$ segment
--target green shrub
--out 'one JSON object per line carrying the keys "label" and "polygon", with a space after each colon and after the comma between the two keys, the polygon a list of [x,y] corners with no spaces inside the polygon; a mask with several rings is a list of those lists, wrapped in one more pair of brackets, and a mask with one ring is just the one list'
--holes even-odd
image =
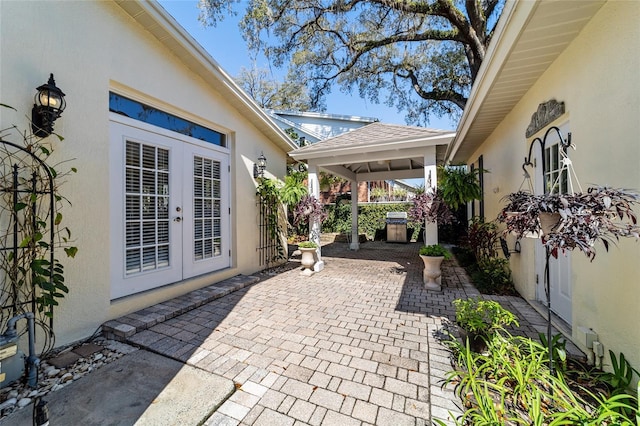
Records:
{"label": "green shrub", "polygon": [[333,204],[325,205],[325,209],[328,214],[322,225],[322,232],[349,232],[351,228],[351,203],[338,203],[337,205]]}
{"label": "green shrub", "polygon": [[447,260],[452,258],[451,253],[445,248],[438,244],[433,245],[426,245],[421,247],[418,254],[425,256],[435,256],[433,257],[443,256]]}
{"label": "green shrub", "polygon": [[309,241],[303,241],[299,243],[298,242],[298,247],[301,248],[318,248],[318,246],[315,242]]}
{"label": "green shrub", "polygon": [[456,310],[456,322],[468,332],[488,334],[490,332],[498,329],[502,329],[506,326],[513,324],[519,326],[517,318],[514,314],[501,306],[498,302],[490,300],[486,300],[478,298],[470,298],[466,299],[457,299],[452,302]]}
{"label": "green shrub", "polygon": [[[373,240],[377,231],[385,229],[387,212],[407,212],[412,205],[409,203],[387,203],[383,204],[363,204],[358,206],[358,230],[360,234],[365,233],[368,239]],[[348,201],[347,203],[331,204],[325,205],[325,210],[328,214],[326,219],[322,225],[322,232],[349,232],[351,228],[351,205]],[[408,223],[407,228],[412,231],[412,239],[416,239],[421,229],[420,225]]]}
{"label": "green shrub", "polygon": [[[377,230],[384,230],[386,225],[386,216],[387,212],[395,212],[393,211],[407,212],[412,205],[409,203],[390,203],[386,204],[365,204],[359,206],[359,211],[358,224],[360,233],[365,233],[369,239],[374,239]],[[412,228],[409,223],[408,228]]]}
{"label": "green shrub", "polygon": [[477,266],[471,271],[471,277],[474,284],[479,291],[484,294],[507,295],[517,295],[511,276],[511,272],[509,266],[509,260],[501,258],[484,258],[478,262]]}

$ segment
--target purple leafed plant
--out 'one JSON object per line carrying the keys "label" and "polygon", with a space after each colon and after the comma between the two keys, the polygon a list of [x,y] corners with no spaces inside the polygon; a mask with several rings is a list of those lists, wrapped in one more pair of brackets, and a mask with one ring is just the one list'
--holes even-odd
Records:
{"label": "purple leafed plant", "polygon": [[326,218],[327,214],[322,205],[313,195],[305,195],[295,207],[293,214],[294,216],[294,225],[297,226],[300,224],[309,224],[315,221],[322,223]]}
{"label": "purple leafed plant", "polygon": [[498,216],[498,220],[506,224],[505,232],[514,234],[519,238],[530,234],[541,235],[539,213],[559,213],[558,222],[549,233],[541,236],[543,244],[550,249],[551,256],[557,257],[559,251],[579,249],[592,260],[596,253],[594,243],[600,239],[607,251],[610,242],[615,242],[621,237],[630,237],[639,238],[640,232],[633,207],[640,203],[640,195],[634,191],[604,187],[591,187],[586,192],[574,194],[553,194],[535,195],[521,191],[509,194],[506,198],[508,202]]}
{"label": "purple leafed plant", "polygon": [[427,192],[417,195],[413,199],[413,205],[407,214],[412,222],[421,224],[428,223],[433,223],[437,222],[443,224],[450,224],[455,220],[455,216],[439,194],[436,192]]}

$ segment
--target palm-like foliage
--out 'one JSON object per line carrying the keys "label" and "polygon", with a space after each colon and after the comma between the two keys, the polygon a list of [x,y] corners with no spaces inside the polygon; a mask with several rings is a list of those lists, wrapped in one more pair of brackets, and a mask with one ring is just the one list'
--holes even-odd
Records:
{"label": "palm-like foliage", "polygon": [[478,175],[481,169],[468,170],[466,166],[440,166],[438,169],[438,187],[444,201],[451,209],[456,210],[468,202],[481,199],[482,191],[479,182]]}

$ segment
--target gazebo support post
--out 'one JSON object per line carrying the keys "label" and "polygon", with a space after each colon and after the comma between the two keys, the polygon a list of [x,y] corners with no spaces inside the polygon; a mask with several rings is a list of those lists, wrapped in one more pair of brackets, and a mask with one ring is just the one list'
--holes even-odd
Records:
{"label": "gazebo support post", "polygon": [[[424,158],[425,188],[426,191],[437,191],[437,179],[436,156],[436,146],[430,146],[425,148]],[[429,245],[438,244],[438,231],[437,222],[432,223],[425,223],[424,226],[425,231],[424,234],[424,244]]]}
{"label": "gazebo support post", "polygon": [[351,192],[351,238],[350,249],[355,251],[359,250],[359,244],[358,221],[358,180],[350,180]]}
{"label": "gazebo support post", "polygon": [[[321,229],[321,223],[313,218],[309,224],[309,241],[314,241],[318,246],[317,251],[317,262],[315,263],[313,268],[314,272],[321,272],[324,268],[324,263],[321,257],[321,245],[320,241]],[[308,162],[308,192],[317,199],[320,200],[320,188],[318,176],[318,168],[316,164],[312,162]]]}

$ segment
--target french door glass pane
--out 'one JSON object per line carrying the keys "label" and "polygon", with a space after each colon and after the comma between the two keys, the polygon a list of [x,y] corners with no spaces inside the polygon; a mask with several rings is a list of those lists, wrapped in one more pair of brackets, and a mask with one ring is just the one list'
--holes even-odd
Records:
{"label": "french door glass pane", "polygon": [[197,156],[194,159],[194,174],[193,178],[194,190],[194,240],[193,247],[195,260],[201,260],[221,256],[220,201],[221,193],[220,189],[221,183],[220,162]]}
{"label": "french door glass pane", "polygon": [[133,274],[145,271],[154,270],[169,266],[169,216],[168,212],[169,202],[169,150],[150,145],[127,141],[126,148],[125,175],[125,193],[126,265],[126,274]]}

